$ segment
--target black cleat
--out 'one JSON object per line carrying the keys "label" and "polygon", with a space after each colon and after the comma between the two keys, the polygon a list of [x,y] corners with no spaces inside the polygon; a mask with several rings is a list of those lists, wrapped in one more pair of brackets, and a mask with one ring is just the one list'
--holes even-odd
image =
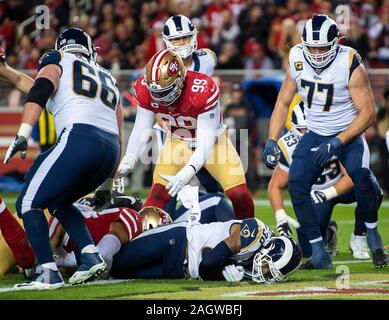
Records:
{"label": "black cleat", "polygon": [[385,268],[388,264],[389,260],[388,256],[385,251],[381,249],[376,249],[372,254],[373,259],[373,263],[376,268]]}

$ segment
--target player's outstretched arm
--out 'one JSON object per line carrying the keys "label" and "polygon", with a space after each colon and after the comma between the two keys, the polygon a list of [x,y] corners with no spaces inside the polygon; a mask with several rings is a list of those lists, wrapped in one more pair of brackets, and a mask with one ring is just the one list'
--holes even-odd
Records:
{"label": "player's outstretched arm", "polygon": [[292,231],[289,225],[290,224],[296,228],[300,226],[298,222],[294,219],[288,216],[285,210],[284,201],[283,197],[282,192],[287,187],[288,183],[288,172],[281,169],[280,166],[277,166],[274,171],[271,179],[268,186],[268,197],[272,207],[275,214],[277,226],[277,230],[280,235],[289,237],[292,236]]}
{"label": "player's outstretched arm", "polygon": [[278,95],[276,103],[270,121],[269,128],[269,132],[268,139],[273,139],[271,140],[277,141],[287,119],[289,107],[297,90],[296,83],[291,76],[288,69],[286,72],[286,77],[284,80]]}
{"label": "player's outstretched arm", "polygon": [[14,85],[17,89],[26,94],[27,94],[33,85],[34,81],[32,78],[27,75],[12,68],[6,64],[6,60],[5,51],[3,48],[0,48],[0,81],[4,81]]}
{"label": "player's outstretched arm", "polygon": [[39,72],[33,85],[28,94],[27,101],[24,106],[22,117],[22,121],[18,132],[13,142],[8,149],[4,161],[5,165],[17,152],[21,151],[21,155],[22,159],[25,159],[27,151],[27,142],[31,135],[33,128],[37,122],[48,100],[54,91],[57,89],[62,72],[62,70],[60,66],[53,64],[48,64],[42,68]]}
{"label": "player's outstretched arm", "polygon": [[341,170],[343,174],[343,177],[332,186],[322,190],[312,190],[311,193],[311,197],[315,204],[323,203],[330,200],[334,198],[342,195],[346,193],[352,189],[354,185],[351,179],[347,173],[344,167],[341,165]]}
{"label": "player's outstretched arm", "polygon": [[289,69],[286,72],[286,77],[279,92],[275,107],[270,120],[268,137],[263,154],[263,160],[266,166],[270,169],[274,169],[278,162],[280,157],[280,151],[277,145],[277,141],[280,135],[281,131],[284,127],[288,114],[289,106],[292,101],[296,91],[296,84],[290,74]]}
{"label": "player's outstretched arm", "polygon": [[341,140],[343,145],[348,143],[363,132],[374,123],[376,115],[374,104],[374,99],[366,69],[361,63],[352,73],[349,83],[349,92],[358,113],[358,115],[344,131],[337,136]]}
{"label": "player's outstretched arm", "polygon": [[134,127],[130,135],[127,146],[126,152],[120,163],[116,174],[120,177],[125,176],[130,173],[133,169],[137,161],[144,150],[150,133],[153,125],[155,122],[155,117],[153,112],[142,107],[138,105],[137,108],[137,113],[135,121]]}

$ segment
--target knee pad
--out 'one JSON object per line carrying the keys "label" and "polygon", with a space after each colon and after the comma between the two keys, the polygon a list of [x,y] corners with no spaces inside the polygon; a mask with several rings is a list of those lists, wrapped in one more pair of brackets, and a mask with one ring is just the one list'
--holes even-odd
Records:
{"label": "knee pad", "polygon": [[374,193],[377,197],[380,193],[380,188],[377,181],[369,168],[358,168],[360,169],[356,170],[350,175],[353,181],[356,191],[356,192],[361,191],[370,194]]}

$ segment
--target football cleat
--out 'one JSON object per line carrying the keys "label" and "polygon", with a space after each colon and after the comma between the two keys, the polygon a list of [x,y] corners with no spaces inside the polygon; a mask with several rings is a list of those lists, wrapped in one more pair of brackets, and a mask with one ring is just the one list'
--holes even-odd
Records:
{"label": "football cleat", "polygon": [[328,252],[331,257],[335,257],[338,253],[338,249],[337,232],[337,225],[335,221],[330,221],[328,228],[329,230],[327,231],[330,235],[327,240],[326,247],[325,247],[327,252]]}
{"label": "football cleat", "polygon": [[349,247],[350,251],[353,255],[354,258],[360,260],[365,260],[370,259],[369,248],[368,250],[367,241],[367,236],[365,235],[361,236],[357,236],[352,233],[350,239]]}
{"label": "football cleat", "polygon": [[331,269],[332,267],[332,261],[330,256],[327,251],[323,251],[323,252],[319,257],[315,257],[313,256],[309,259],[303,263],[301,264],[300,269],[310,270],[311,269]]}
{"label": "football cleat", "polygon": [[31,282],[17,284],[13,287],[18,290],[53,290],[62,288],[65,284],[61,275],[59,271],[55,271],[48,268],[43,268],[42,266],[38,266],[35,271],[35,275],[33,277]]}
{"label": "football cleat", "polygon": [[377,249],[372,253],[373,259],[373,263],[376,268],[385,268],[388,264],[389,260],[388,256],[385,251],[381,249]]}
{"label": "football cleat", "polygon": [[96,277],[101,274],[107,269],[107,265],[99,253],[83,253],[80,258],[80,265],[76,271],[69,280],[69,283],[73,285],[81,284],[92,281]]}

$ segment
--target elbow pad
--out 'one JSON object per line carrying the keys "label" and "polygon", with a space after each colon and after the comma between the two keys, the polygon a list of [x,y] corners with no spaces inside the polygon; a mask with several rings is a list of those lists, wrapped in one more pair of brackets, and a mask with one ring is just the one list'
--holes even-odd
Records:
{"label": "elbow pad", "polygon": [[31,102],[36,103],[42,107],[43,108],[45,108],[47,102],[54,90],[54,86],[53,84],[49,79],[45,78],[38,78],[34,83],[33,87],[30,89],[26,102]]}

